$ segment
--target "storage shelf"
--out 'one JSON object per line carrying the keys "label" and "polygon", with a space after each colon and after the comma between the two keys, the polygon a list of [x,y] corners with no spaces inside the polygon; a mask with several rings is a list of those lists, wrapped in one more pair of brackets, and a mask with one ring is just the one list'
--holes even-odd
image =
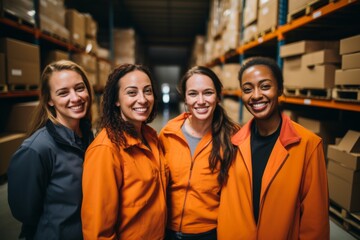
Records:
{"label": "storage shelf", "polygon": [[[301,31],[311,26],[309,25],[314,25],[315,29],[319,29],[318,20],[322,19],[326,16],[336,16],[336,13],[341,11],[344,9],[351,10],[351,5],[353,5],[360,2],[359,0],[332,0],[326,5],[312,12],[311,14],[302,16],[278,27],[277,29],[243,45],[242,45],[237,48],[230,54],[225,54],[216,59],[212,60],[208,65],[209,67],[224,63],[231,57],[234,57],[236,54],[241,55],[245,54],[249,51],[257,47],[262,46],[271,41],[281,41],[287,39],[288,35],[299,31],[301,37],[302,33]],[[281,96],[280,99],[281,102],[292,104],[312,106],[360,112],[360,103],[356,102],[343,102],[332,100],[309,99]],[[241,90],[226,90],[222,92],[224,96],[230,96],[241,97]],[[349,13],[341,13],[348,17]],[[357,25],[357,21],[351,24]],[[359,9],[358,5],[355,9]],[[355,10],[354,16],[357,14]],[[352,26],[348,26],[348,29]],[[340,29],[341,31],[345,29]]]}
{"label": "storage shelf", "polygon": [[279,99],[280,103],[281,102],[292,104],[303,105],[318,107],[328,108],[351,111],[360,112],[360,105],[359,103],[355,103],[343,102],[332,100],[322,100],[318,99],[302,98],[289,97],[281,96]]}
{"label": "storage shelf", "polygon": [[0,99],[9,98],[29,97],[38,97],[40,92],[39,90],[26,90],[22,91],[18,91],[2,92],[0,94]]}
{"label": "storage shelf", "polygon": [[[279,97],[279,101],[284,103],[300,105],[304,105],[316,107],[319,107],[335,109],[351,111],[360,112],[360,104],[355,102],[354,103],[348,102],[344,102],[332,100],[327,100],[308,98],[288,97],[283,95]],[[241,90],[223,90],[223,95],[226,96],[232,96],[240,98],[241,96]]]}

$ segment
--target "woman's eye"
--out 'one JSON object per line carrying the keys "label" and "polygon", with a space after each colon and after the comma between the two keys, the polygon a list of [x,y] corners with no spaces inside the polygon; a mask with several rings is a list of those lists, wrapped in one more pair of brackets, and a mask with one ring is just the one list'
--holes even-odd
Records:
{"label": "woman's eye", "polygon": [[76,88],[76,91],[80,92],[85,90],[85,87],[83,86]]}
{"label": "woman's eye", "polygon": [[250,93],[251,92],[251,88],[243,88],[242,91],[244,93]]}
{"label": "woman's eye", "polygon": [[136,96],[137,92],[135,91],[130,91],[126,93],[130,96]]}
{"label": "woman's eye", "polygon": [[146,95],[152,95],[153,92],[152,89],[146,89],[145,92]]}
{"label": "woman's eye", "polygon": [[68,92],[58,92],[58,96],[59,96],[63,97],[68,95]]}
{"label": "woman's eye", "polygon": [[204,95],[209,96],[210,96],[215,93],[211,91],[208,92],[205,92]]}
{"label": "woman's eye", "polygon": [[189,92],[188,95],[192,97],[196,96],[196,93],[194,92]]}
{"label": "woman's eye", "polygon": [[263,90],[267,90],[271,88],[271,85],[262,85],[261,88]]}

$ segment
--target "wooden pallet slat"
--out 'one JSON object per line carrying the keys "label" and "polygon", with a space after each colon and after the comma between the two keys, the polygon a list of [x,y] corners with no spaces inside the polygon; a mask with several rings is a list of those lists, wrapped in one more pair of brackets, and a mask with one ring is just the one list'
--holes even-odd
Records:
{"label": "wooden pallet slat", "polygon": [[288,96],[303,98],[323,99],[330,100],[332,96],[332,90],[328,88],[329,89],[322,89],[304,88],[284,88],[284,93],[287,97]]}
{"label": "wooden pallet slat", "polygon": [[360,213],[352,213],[348,211],[335,202],[334,201],[330,201],[330,205],[329,212],[330,217],[333,221],[334,222],[352,235],[358,239],[360,239]]}
{"label": "wooden pallet slat", "polygon": [[289,23],[294,20],[303,16],[309,15],[321,7],[329,3],[329,0],[314,0],[299,8],[288,13],[287,18],[287,22]]}

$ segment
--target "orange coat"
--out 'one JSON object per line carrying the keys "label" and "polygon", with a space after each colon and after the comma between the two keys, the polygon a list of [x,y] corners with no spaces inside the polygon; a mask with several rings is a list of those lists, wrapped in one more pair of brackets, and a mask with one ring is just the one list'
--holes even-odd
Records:
{"label": "orange coat", "polygon": [[233,144],[237,145],[239,149],[235,162],[229,170],[229,178],[226,186],[222,189],[218,223],[218,240],[261,239],[288,240],[299,239],[319,239],[324,240],[329,239],[329,218],[328,214],[329,208],[327,176],[322,140],[317,136],[303,127],[293,122],[286,116],[282,114],[282,123],[280,135],[274,146],[263,175],[261,190],[259,213],[259,219],[256,226],[253,214],[252,187],[252,167],[250,141],[251,130],[250,129],[251,123],[247,123],[232,139]]}
{"label": "orange coat", "polygon": [[97,239],[141,239],[158,240],[163,239],[166,221],[165,180],[164,166],[160,160],[157,136],[156,132],[144,124],[143,129],[144,136],[150,146],[151,151],[137,139],[135,139],[127,135],[128,147],[124,147],[119,148],[111,142],[105,129],[102,130],[86,151],[83,176],[83,200],[81,213],[84,239],[88,239],[92,240]]}
{"label": "orange coat", "polygon": [[168,211],[168,228],[174,231],[180,231],[184,233],[199,233],[208,231],[217,227],[217,215],[219,203],[219,185],[217,181],[218,169],[212,174],[209,168],[208,158],[212,147],[212,140],[210,131],[203,137],[198,144],[195,151],[194,156],[191,156],[191,152],[185,137],[182,132],[181,128],[188,114],[184,113],[171,120],[167,124],[160,133],[159,139],[162,146],[164,156],[170,171],[170,177],[167,191]]}

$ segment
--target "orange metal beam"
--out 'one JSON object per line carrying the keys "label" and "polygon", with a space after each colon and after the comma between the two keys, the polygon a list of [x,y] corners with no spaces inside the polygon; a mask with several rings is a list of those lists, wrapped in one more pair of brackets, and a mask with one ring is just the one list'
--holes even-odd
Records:
{"label": "orange metal beam", "polygon": [[343,110],[353,111],[360,112],[360,104],[358,103],[345,102],[341,102],[333,100],[322,100],[318,99],[300,98],[290,97],[281,96],[278,101],[292,104],[303,105],[319,107],[329,108]]}
{"label": "orange metal beam", "polygon": [[304,25],[316,19],[338,10],[354,3],[358,1],[359,0],[340,0],[335,2],[331,2],[323,7],[315,11],[310,15],[307,15],[294,20],[291,22],[287,24],[280,26],[279,25],[278,31],[282,32],[280,33],[285,33]]}

